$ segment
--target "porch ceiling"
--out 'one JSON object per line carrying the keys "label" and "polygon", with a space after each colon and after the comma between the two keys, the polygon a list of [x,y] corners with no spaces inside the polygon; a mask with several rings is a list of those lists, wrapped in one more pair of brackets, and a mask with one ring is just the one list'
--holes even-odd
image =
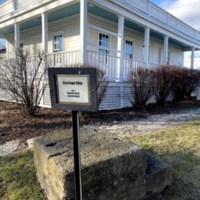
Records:
{"label": "porch ceiling", "polygon": [[90,13],[106,19],[117,23],[118,22],[118,18],[117,15],[114,14],[102,8],[96,6],[92,4],[89,4],[88,11]]}
{"label": "porch ceiling", "polygon": [[[191,47],[174,39],[173,38],[169,38],[169,45],[175,46],[178,47],[184,51],[191,50]],[[160,40],[164,41],[164,35],[161,34],[153,30],[152,29],[150,34],[152,38],[153,37]]]}
{"label": "porch ceiling", "polygon": [[[48,14],[48,22],[56,21],[57,20],[78,14],[80,13],[80,7],[79,3],[77,3],[58,9],[60,10],[56,10]],[[21,31],[38,26],[41,26],[41,17],[39,16],[36,18],[34,18],[24,22],[21,24],[20,25],[20,29]],[[13,34],[14,32],[14,26],[9,26],[11,27],[6,27],[2,29],[0,29],[0,34],[5,35]]]}
{"label": "porch ceiling", "polygon": [[56,10],[48,14],[48,21],[50,22],[58,20],[64,18],[72,16],[80,13],[80,3],[75,3],[77,4],[74,4],[61,8],[58,10]]}
{"label": "porch ceiling", "polygon": [[[94,5],[89,5],[89,13],[96,15],[103,18],[107,19],[116,23],[118,22],[118,20],[117,15],[114,14],[102,8],[98,7]],[[125,19],[125,27],[127,27],[134,30],[144,34],[144,27],[142,25],[138,24],[135,22]],[[182,43],[170,38],[169,40],[169,44],[180,47],[181,49],[186,50],[190,49],[192,48]],[[164,35],[160,33],[153,30],[150,31],[150,36],[163,41],[164,39]]]}

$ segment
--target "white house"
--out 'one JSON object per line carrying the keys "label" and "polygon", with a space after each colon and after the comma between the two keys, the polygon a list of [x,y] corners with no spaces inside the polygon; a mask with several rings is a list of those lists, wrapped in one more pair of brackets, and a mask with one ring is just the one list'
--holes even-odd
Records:
{"label": "white house", "polygon": [[[7,39],[6,54],[7,59],[12,56],[13,47],[29,49],[32,55],[41,50],[48,54],[52,61],[54,66],[73,66],[78,63],[85,64],[89,64],[101,68],[105,72],[110,83],[108,87],[106,95],[101,105],[101,109],[115,109],[130,106],[129,100],[123,97],[130,91],[130,87],[127,82],[127,78],[132,70],[136,70],[138,66],[146,66],[151,67],[161,64],[167,64],[183,66],[184,51],[188,50],[192,51],[191,68],[194,64],[194,51],[200,49],[200,32],[194,29],[147,0],[30,0],[7,0],[0,5],[0,37]],[[50,106],[49,91],[48,87],[44,96],[41,105],[46,107]],[[1,94],[0,99],[6,99],[5,95]]]}

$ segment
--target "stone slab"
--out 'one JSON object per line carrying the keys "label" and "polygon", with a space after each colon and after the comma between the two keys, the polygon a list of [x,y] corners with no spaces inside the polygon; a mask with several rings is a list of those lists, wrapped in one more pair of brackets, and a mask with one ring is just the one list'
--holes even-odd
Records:
{"label": "stone slab", "polygon": [[[151,186],[151,176],[155,181],[158,173],[159,175],[159,169],[155,174],[153,170],[149,170],[149,174],[146,173],[148,166],[147,154],[139,147],[133,143],[119,138],[114,133],[102,132],[98,132],[86,129],[83,128],[80,132],[81,144],[81,168],[82,178],[83,200],[138,200],[145,197],[146,193],[151,191],[155,192],[163,190],[170,182],[165,181],[166,176],[158,175],[164,179],[164,183],[165,184],[157,183],[160,187],[158,190]],[[36,140],[34,144],[34,160],[38,178],[41,185],[45,191],[49,200],[70,200],[74,199],[74,177],[73,154],[73,148],[71,130],[68,131],[54,134]],[[163,180],[157,180],[163,182]]]}

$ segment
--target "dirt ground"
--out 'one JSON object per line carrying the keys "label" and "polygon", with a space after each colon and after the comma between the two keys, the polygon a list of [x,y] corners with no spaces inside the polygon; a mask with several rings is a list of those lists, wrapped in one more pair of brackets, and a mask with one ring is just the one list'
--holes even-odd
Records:
{"label": "dirt ground", "polygon": [[[44,108],[40,108],[34,118],[25,118],[21,117],[20,113],[15,103],[11,103],[0,101],[0,145],[8,141],[19,139],[23,144],[27,139],[48,134],[50,132],[61,129],[71,128],[71,112],[53,110]],[[147,109],[143,110],[135,111],[131,108],[127,108],[122,110],[108,111],[100,112],[96,114],[93,114],[92,118],[87,116],[87,115],[83,117],[80,113],[80,125],[93,124],[99,125],[106,124],[114,122],[128,121],[142,118],[144,119],[152,115],[165,113],[168,114],[188,108],[200,108],[200,103],[194,100],[188,100],[179,104],[173,105],[169,105],[162,107],[149,106]]]}

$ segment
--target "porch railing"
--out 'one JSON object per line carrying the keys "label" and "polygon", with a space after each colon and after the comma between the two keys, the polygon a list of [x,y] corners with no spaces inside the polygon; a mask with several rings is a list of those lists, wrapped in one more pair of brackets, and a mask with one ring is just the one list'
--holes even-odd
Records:
{"label": "porch railing", "polygon": [[72,51],[68,52],[56,52],[48,54],[47,59],[48,64],[47,62],[47,64],[50,66],[57,67],[74,67],[79,65],[80,63],[80,52],[78,51]]}
{"label": "porch railing", "polygon": [[17,10],[23,9],[25,8],[26,10],[28,5],[31,9],[30,5],[32,6],[37,5],[35,6],[45,4],[52,1],[53,0],[30,0],[32,1],[28,0],[13,0],[15,1],[9,0],[4,0],[0,2],[0,17],[1,17],[7,14],[10,14],[16,11]]}
{"label": "porch railing", "polygon": [[[140,61],[136,61],[132,59],[124,59],[123,62],[123,67],[121,71],[120,64],[120,59],[119,57],[107,54],[103,54],[98,52],[88,51],[88,62],[89,66],[95,67],[98,69],[102,70],[105,74],[105,76],[108,80],[113,81],[117,81],[121,80],[124,81],[128,80],[129,76],[130,76],[131,72],[137,72],[138,67],[144,67],[146,66],[144,62]],[[47,62],[48,66],[55,67],[79,67],[80,65],[80,51],[74,51],[70,52],[57,52],[48,54],[47,58]],[[156,66],[155,64],[150,64],[147,66],[151,68]]]}
{"label": "porch railing", "polygon": [[[124,59],[123,62],[123,66],[121,69],[120,64],[120,57],[104,54],[97,52],[88,51],[88,65],[92,67],[96,67],[96,68],[101,70],[105,73],[105,77],[110,81],[127,81],[132,72],[137,72],[138,68],[140,67],[144,67],[146,66],[144,62],[140,61],[136,61],[133,59]],[[80,51],[73,51],[69,52],[56,52],[48,54],[46,58],[46,62],[44,64],[49,67],[81,67],[80,62]],[[35,66],[35,63],[39,62],[38,61],[38,57],[37,55],[33,55],[29,58],[28,62],[31,67],[30,68]],[[152,68],[156,66],[156,64],[150,64],[146,67]],[[1,59],[1,60],[0,64],[5,59]]]}
{"label": "porch railing", "polygon": [[177,18],[170,14],[166,11],[154,4],[149,1],[145,0],[110,0],[113,1],[119,3],[125,6],[132,11],[133,10],[137,12],[139,14],[148,18],[155,20],[159,23],[168,27],[172,29],[185,37],[186,36],[190,37],[190,39],[194,40],[194,39],[198,42],[200,42],[200,32],[196,30],[187,24],[183,22]]}
{"label": "porch railing", "polygon": [[6,0],[8,1],[4,1],[0,3],[0,17],[1,17],[7,14],[12,12],[13,11],[14,11],[13,5],[11,0]]}
{"label": "porch railing", "polygon": [[112,80],[120,79],[120,73],[119,69],[118,64],[120,60],[120,58],[118,57],[106,54],[104,54],[96,52],[89,51],[88,54],[88,64],[97,68],[103,71],[104,72],[107,79]]}
{"label": "porch railing", "polygon": [[137,61],[133,59],[123,59],[123,66],[121,71],[120,64],[120,58],[115,56],[104,54],[99,53],[97,52],[93,52],[89,51],[88,54],[88,63],[93,66],[98,68],[104,72],[107,79],[109,80],[118,81],[118,80],[123,81],[127,81],[132,72],[137,72],[137,69],[140,67],[145,67],[152,68],[157,66],[157,64],[149,63],[147,67],[145,63],[146,62],[138,61]]}

